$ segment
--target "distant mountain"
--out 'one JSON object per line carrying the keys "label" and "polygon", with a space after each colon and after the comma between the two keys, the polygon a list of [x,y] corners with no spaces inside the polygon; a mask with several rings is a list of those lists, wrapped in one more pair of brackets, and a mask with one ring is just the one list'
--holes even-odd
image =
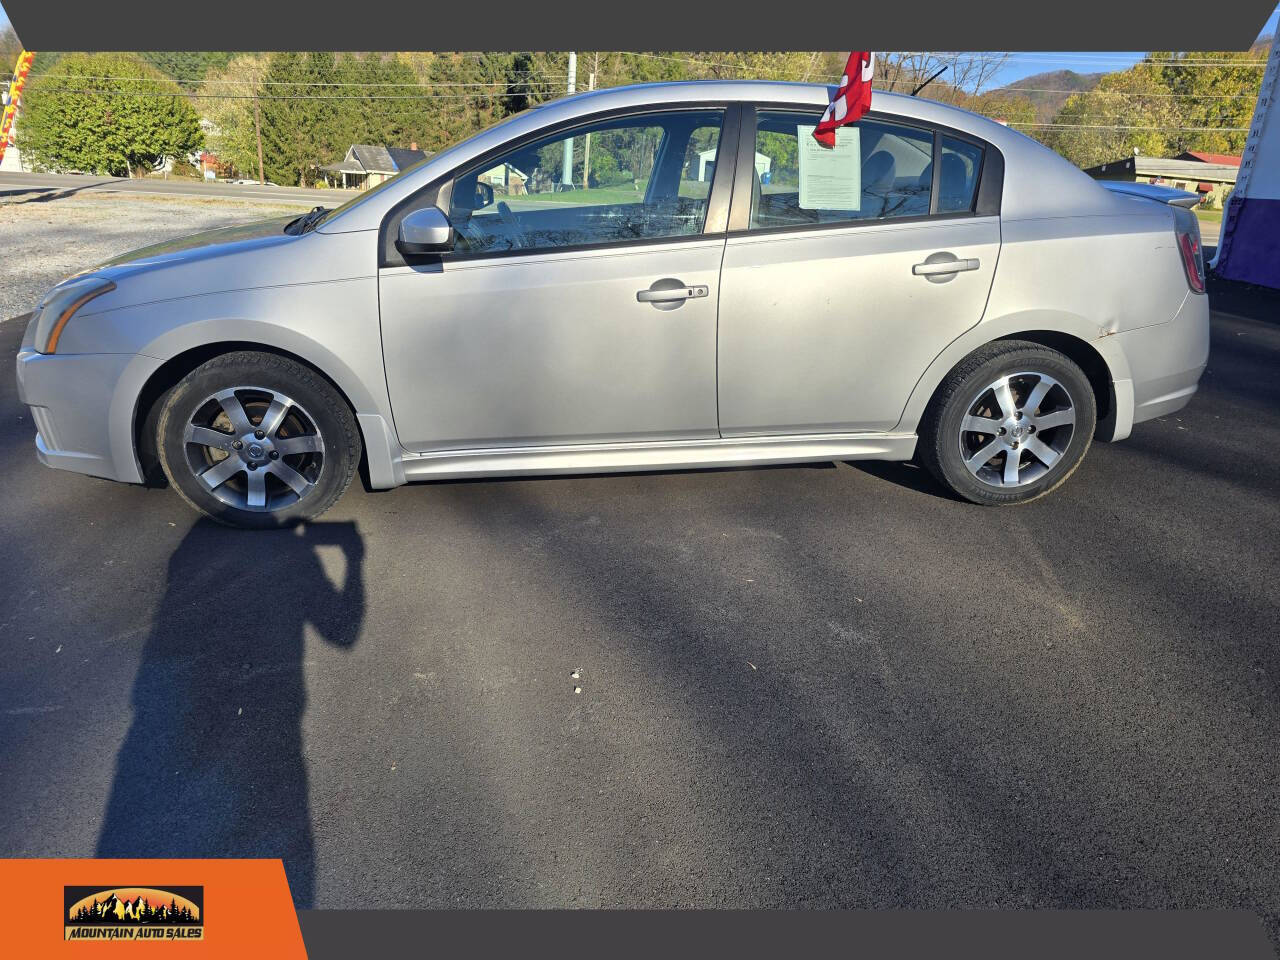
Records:
{"label": "distant mountain", "polygon": [[1104,73],[1081,74],[1070,70],[1059,70],[1031,75],[1004,86],[993,92],[1006,92],[1030,100],[1036,107],[1036,122],[1050,122],[1073,92],[1089,91],[1097,86]]}

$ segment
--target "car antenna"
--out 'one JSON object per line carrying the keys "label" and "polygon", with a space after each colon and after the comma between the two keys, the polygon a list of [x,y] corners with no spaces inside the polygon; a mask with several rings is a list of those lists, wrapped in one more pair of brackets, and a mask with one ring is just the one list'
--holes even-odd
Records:
{"label": "car antenna", "polygon": [[912,97],[916,96],[920,91],[944,72],[948,68],[945,65],[938,70],[914,89],[911,94]]}

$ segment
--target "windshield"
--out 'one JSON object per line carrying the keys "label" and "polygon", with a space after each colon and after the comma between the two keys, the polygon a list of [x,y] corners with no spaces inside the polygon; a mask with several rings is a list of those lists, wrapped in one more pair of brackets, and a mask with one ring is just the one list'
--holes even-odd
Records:
{"label": "windshield", "polygon": [[332,210],[327,211],[323,218],[325,222],[331,221],[357,206],[369,200],[389,187],[397,184],[404,176],[417,170],[425,164],[439,159],[458,149],[476,137],[514,121],[541,107],[536,105],[523,111],[510,115],[495,125],[478,131],[470,137],[435,154],[427,157],[400,171],[393,176],[371,188],[363,191]]}

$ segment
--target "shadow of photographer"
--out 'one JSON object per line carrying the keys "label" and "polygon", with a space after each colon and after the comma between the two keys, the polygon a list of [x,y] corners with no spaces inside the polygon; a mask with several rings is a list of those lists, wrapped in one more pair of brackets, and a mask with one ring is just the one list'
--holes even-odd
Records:
{"label": "shadow of photographer", "polygon": [[[143,652],[132,695],[133,721],[117,757],[116,770],[98,843],[97,857],[202,857],[283,858],[296,905],[311,905],[314,885],[314,850],[300,722],[306,707],[304,630],[308,624],[327,642],[346,649],[356,643],[364,618],[363,542],[354,522],[314,523],[291,530],[245,533],[202,521],[192,527],[170,559],[166,589]],[[335,548],[343,561],[326,563],[320,548]]]}

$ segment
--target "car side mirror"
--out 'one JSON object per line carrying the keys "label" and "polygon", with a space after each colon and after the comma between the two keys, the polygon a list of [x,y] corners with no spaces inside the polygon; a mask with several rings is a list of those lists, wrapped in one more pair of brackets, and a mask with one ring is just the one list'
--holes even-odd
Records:
{"label": "car side mirror", "polygon": [[436,207],[430,206],[412,212],[405,216],[401,222],[398,234],[397,245],[402,253],[415,254],[438,252],[452,249],[454,242],[454,230],[447,216]]}
{"label": "car side mirror", "polygon": [[487,183],[477,182],[473,209],[476,210],[482,209],[494,203],[495,195],[493,186]]}

